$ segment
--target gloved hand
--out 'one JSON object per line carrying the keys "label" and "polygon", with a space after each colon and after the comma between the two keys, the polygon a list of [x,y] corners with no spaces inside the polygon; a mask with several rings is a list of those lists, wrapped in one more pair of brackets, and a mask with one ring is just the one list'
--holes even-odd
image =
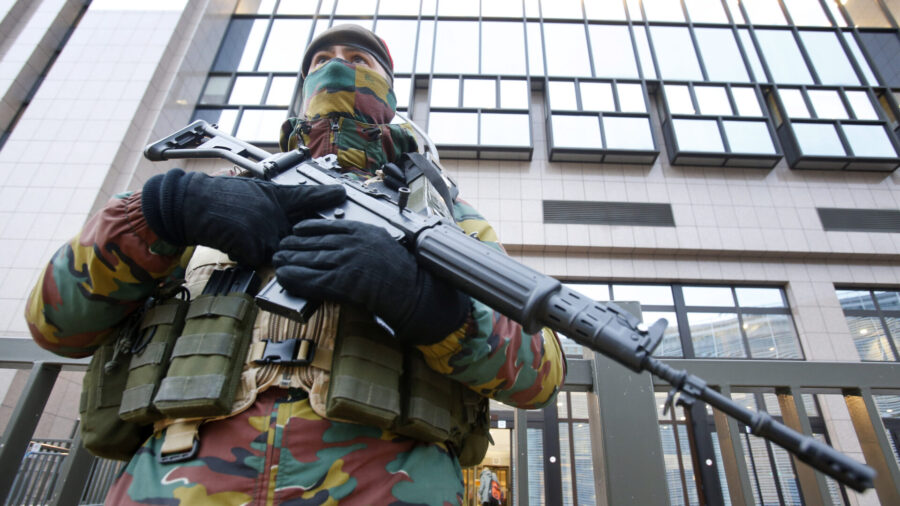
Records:
{"label": "gloved hand", "polygon": [[380,317],[394,329],[398,339],[409,344],[432,344],[440,341],[463,325],[471,309],[469,298],[445,282],[419,267],[413,255],[397,242],[382,228],[356,221],[314,219],[301,222],[294,226],[292,235],[283,238],[273,258],[278,282],[292,294],[314,300],[327,300],[359,304]]}
{"label": "gloved hand", "polygon": [[255,267],[269,263],[280,239],[290,233],[293,224],[317,210],[336,206],[346,199],[345,191],[341,185],[313,186],[286,186],[256,179],[240,177],[212,177],[200,172],[186,173],[179,169],[174,169],[165,174],[152,177],[145,184],[142,191],[142,211],[150,228],[164,240],[176,246],[201,245],[212,247],[224,252],[238,262]]}

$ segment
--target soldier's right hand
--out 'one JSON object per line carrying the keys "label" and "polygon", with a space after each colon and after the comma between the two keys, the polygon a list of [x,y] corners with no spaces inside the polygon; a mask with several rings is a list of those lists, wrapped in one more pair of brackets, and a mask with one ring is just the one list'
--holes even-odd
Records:
{"label": "soldier's right hand", "polygon": [[342,185],[310,186],[285,186],[262,180],[240,177],[212,177],[200,172],[186,173],[179,169],[173,169],[165,174],[154,176],[147,181],[142,190],[142,211],[150,228],[162,239],[176,246],[203,245],[223,251],[236,261],[255,267],[268,264],[281,238],[291,233],[292,225],[317,211],[336,206],[345,200],[346,195]]}

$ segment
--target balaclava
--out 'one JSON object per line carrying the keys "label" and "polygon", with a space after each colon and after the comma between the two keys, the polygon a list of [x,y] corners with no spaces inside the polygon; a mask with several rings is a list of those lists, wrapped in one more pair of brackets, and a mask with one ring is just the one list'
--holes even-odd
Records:
{"label": "balaclava", "polygon": [[[416,151],[417,146],[410,124],[391,124],[396,108],[396,99],[390,82],[374,70],[339,59],[333,59],[305,76],[303,87],[303,118],[289,118],[282,126],[279,146],[285,151],[295,149],[300,142],[310,148],[314,157],[336,153],[340,167],[346,171],[364,178],[371,176],[385,163],[397,160],[405,152]],[[365,50],[371,54],[383,65],[391,60],[385,44],[371,32],[356,25],[342,25],[329,29],[314,40],[307,50],[304,59],[304,74],[313,55],[319,48],[332,45],[348,45]],[[385,67],[386,72],[392,76],[392,67]]]}

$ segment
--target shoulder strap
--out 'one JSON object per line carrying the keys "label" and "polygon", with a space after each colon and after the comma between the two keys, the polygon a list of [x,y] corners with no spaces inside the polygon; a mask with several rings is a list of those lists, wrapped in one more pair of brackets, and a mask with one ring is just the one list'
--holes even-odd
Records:
{"label": "shoulder strap", "polygon": [[[453,202],[458,195],[458,189],[454,186],[448,186],[442,176],[438,167],[424,156],[419,153],[412,152],[402,155],[410,164],[420,169],[425,176],[441,196],[451,213],[453,209]],[[404,171],[409,167],[404,162]]]}

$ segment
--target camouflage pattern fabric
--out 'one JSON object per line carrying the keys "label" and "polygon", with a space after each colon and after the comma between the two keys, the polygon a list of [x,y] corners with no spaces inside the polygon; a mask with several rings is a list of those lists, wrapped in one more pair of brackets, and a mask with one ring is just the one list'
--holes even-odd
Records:
{"label": "camouflage pattern fabric", "polygon": [[[461,504],[463,487],[459,463],[442,444],[427,444],[407,439],[368,426],[326,421],[313,412],[304,394],[273,387],[258,396],[254,404],[244,413],[201,425],[200,458],[178,464],[164,465],[155,460],[163,439],[152,436],[137,453],[111,491],[107,504],[341,504]],[[88,356],[130,312],[139,307],[161,281],[182,276],[193,248],[182,251],[164,243],[149,229],[141,212],[140,192],[119,195],[89,219],[79,235],[56,252],[29,298],[25,316],[37,344],[63,356]],[[481,394],[518,408],[539,408],[553,402],[565,375],[565,360],[557,336],[548,330],[529,336],[520,325],[473,299],[473,310],[465,325],[437,344],[419,347],[430,367],[457,380]],[[362,156],[343,156],[344,169],[359,176],[372,175],[373,160],[387,159],[404,150],[415,149],[414,136],[399,126],[379,124],[378,130],[389,133],[391,150],[384,149],[385,134]],[[502,252],[493,228],[469,204],[457,199],[453,211],[455,220],[468,233]],[[332,134],[332,129],[303,128],[314,123],[299,119],[282,130],[283,148],[300,136],[319,157],[336,148],[321,139]],[[338,116],[338,139],[357,136],[357,118]]]}

